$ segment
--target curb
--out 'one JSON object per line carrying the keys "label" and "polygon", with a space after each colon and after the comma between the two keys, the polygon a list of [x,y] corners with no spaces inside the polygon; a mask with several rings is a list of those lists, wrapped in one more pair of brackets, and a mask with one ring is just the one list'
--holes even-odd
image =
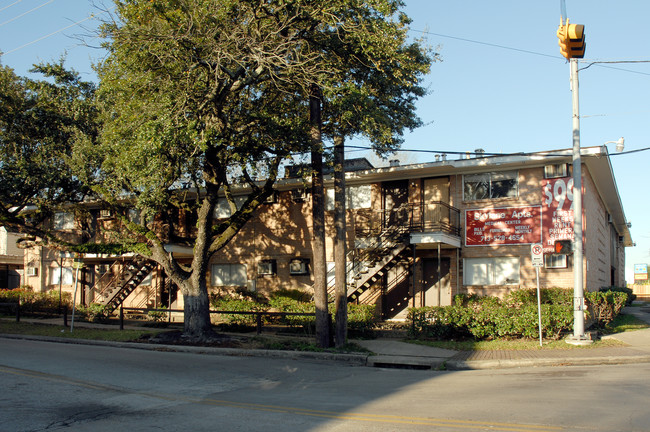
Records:
{"label": "curb", "polygon": [[255,357],[278,358],[324,361],[336,361],[352,365],[367,366],[370,355],[364,354],[350,354],[302,351],[291,351],[260,349],[247,349],[189,346],[181,345],[153,344],[130,342],[115,342],[84,339],[72,339],[47,336],[39,336],[8,334],[1,334],[0,338],[26,340],[83,345],[105,346],[153,351],[180,352],[238,357]]}
{"label": "curb", "polygon": [[650,363],[650,355],[637,355],[635,356],[601,357],[563,358],[518,359],[512,360],[490,360],[470,361],[450,360],[445,362],[446,370],[475,370],[502,369],[526,367],[570,366],[585,366],[625,364]]}

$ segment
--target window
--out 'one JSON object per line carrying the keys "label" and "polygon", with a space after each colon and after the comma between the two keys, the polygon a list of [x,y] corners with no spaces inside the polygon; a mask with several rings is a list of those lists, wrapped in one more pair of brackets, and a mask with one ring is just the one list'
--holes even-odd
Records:
{"label": "window", "polygon": [[464,285],[515,285],[519,284],[519,280],[520,266],[519,257],[497,257],[493,258],[468,258],[464,259],[463,281]]}
{"label": "window", "polygon": [[291,195],[293,203],[300,203],[305,202],[309,200],[309,191],[305,188],[301,188],[299,189],[295,189],[291,191]]}
{"label": "window", "polygon": [[308,266],[309,260],[305,259],[295,258],[290,261],[289,266],[289,273],[292,275],[304,275],[308,274]]}
{"label": "window", "polygon": [[262,260],[258,262],[257,271],[258,275],[275,275],[276,273],[276,260],[272,259],[268,259],[266,260]]}
{"label": "window", "polygon": [[[354,186],[346,187],[346,209],[352,209],[371,208],[371,185],[360,185],[358,186]],[[329,188],[326,192],[326,210],[330,211],[334,210],[335,197],[334,196],[334,188]]]}
{"label": "window", "polygon": [[[218,219],[227,218],[231,216],[231,211],[230,206],[226,198],[225,197],[219,198],[214,211],[214,217]],[[243,204],[246,200],[248,196],[236,196],[234,198],[237,209],[240,209]]]}
{"label": "window", "polygon": [[568,164],[554,164],[552,165],[548,165],[544,166],[544,178],[548,179],[552,178],[556,178],[567,177],[569,174]]}
{"label": "window", "polygon": [[74,229],[74,214],[66,212],[58,212],[54,214],[54,224],[53,228],[57,230],[67,230]]}
{"label": "window", "polygon": [[212,267],[211,282],[212,286],[247,286],[247,275],[246,266],[243,264],[213,264]]}
{"label": "window", "polygon": [[496,172],[466,175],[464,177],[464,201],[503,198],[516,198],[518,194],[518,175],[517,171],[505,171],[503,172]]}
{"label": "window", "polygon": [[568,268],[568,262],[567,255],[552,254],[544,255],[545,268],[552,269],[557,269]]}
{"label": "window", "polygon": [[74,270],[70,267],[52,267],[49,269],[50,275],[50,285],[59,285],[61,282],[61,285],[72,285],[74,282]]}

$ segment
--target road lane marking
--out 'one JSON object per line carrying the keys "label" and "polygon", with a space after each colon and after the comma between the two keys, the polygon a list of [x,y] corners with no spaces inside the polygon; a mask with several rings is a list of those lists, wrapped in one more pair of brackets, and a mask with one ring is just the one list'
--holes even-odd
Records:
{"label": "road lane marking", "polygon": [[456,429],[469,429],[484,428],[493,431],[516,432],[547,432],[560,431],[565,428],[553,426],[479,421],[418,417],[396,416],[398,415],[345,412],[340,412],[274,405],[269,405],[214,399],[204,399],[188,397],[180,395],[168,395],[158,392],[148,392],[136,391],[126,388],[106,385],[54,374],[0,365],[0,372],[13,375],[45,380],[53,382],[62,383],[96,390],[125,393],[168,401],[175,401],[198,404],[268,412],[282,413],[332,419],[337,420],[392,424],[404,424],[445,427]]}

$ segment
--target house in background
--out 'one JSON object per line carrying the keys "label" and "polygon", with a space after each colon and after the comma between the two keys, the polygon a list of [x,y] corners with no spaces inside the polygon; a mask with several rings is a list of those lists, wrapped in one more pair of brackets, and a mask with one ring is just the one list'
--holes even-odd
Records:
{"label": "house in background", "polygon": [[[554,255],[553,242],[573,239],[572,159],[570,150],[498,156],[464,155],[456,160],[440,154],[434,162],[373,168],[365,159],[346,161],[348,266],[346,270],[349,301],[377,305],[377,313],[382,319],[404,318],[410,306],[450,305],[455,294],[503,295],[512,290],[535,287],[536,281],[531,259],[531,244],[542,243],[545,253],[545,265],[540,272],[540,286],[573,288],[573,266],[583,265],[585,290],[624,285],[625,247],[633,245],[606,147],[582,148],[584,262],[574,263],[571,255]],[[309,297],[313,291],[311,240],[312,236],[311,201],[308,187],[297,169],[287,169],[285,177],[276,183],[276,192],[225,248],[211,259],[208,284],[215,293],[246,289],[267,295],[279,289],[299,289]],[[115,306],[167,305],[182,307],[182,300],[161,269],[139,257],[84,256],[82,302],[111,302]],[[38,291],[63,286],[71,290],[72,268],[46,250],[33,251],[25,257],[26,266],[42,264],[41,272],[26,279]],[[166,225],[169,251],[191,261],[191,254],[180,241],[191,237],[196,215],[181,210],[167,218],[173,222]],[[333,179],[326,177],[326,246],[330,289],[333,293],[334,260],[333,255]],[[83,223],[87,226],[116,222],[105,210],[93,209],[95,220]],[[72,217],[59,216],[60,229],[69,229],[72,235],[82,227]],[[231,213],[224,198],[217,206],[214,216],[217,221]],[[113,283],[110,295],[105,288]]]}
{"label": "house in background", "polygon": [[24,253],[23,249],[18,248],[16,244],[18,239],[22,236],[19,234],[9,232],[5,227],[0,227],[0,289],[12,289],[20,287],[24,270]]}

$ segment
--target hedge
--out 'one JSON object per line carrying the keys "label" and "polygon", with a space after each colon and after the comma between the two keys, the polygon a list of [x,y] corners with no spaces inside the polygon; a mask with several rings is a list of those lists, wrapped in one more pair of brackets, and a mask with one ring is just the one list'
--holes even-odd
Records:
{"label": "hedge", "polygon": [[[411,308],[408,314],[411,337],[443,339],[473,338],[478,340],[485,339],[512,338],[539,338],[537,295],[536,289],[521,289],[512,292],[502,300],[495,297],[484,297],[461,295],[455,297],[454,304],[450,306]],[[573,327],[573,289],[550,288],[541,290],[541,320],[543,337],[550,339],[559,339],[563,334],[571,331]],[[593,312],[597,325],[602,326],[608,323],[619,313],[627,299],[627,294],[619,291],[585,292],[586,303]]]}

